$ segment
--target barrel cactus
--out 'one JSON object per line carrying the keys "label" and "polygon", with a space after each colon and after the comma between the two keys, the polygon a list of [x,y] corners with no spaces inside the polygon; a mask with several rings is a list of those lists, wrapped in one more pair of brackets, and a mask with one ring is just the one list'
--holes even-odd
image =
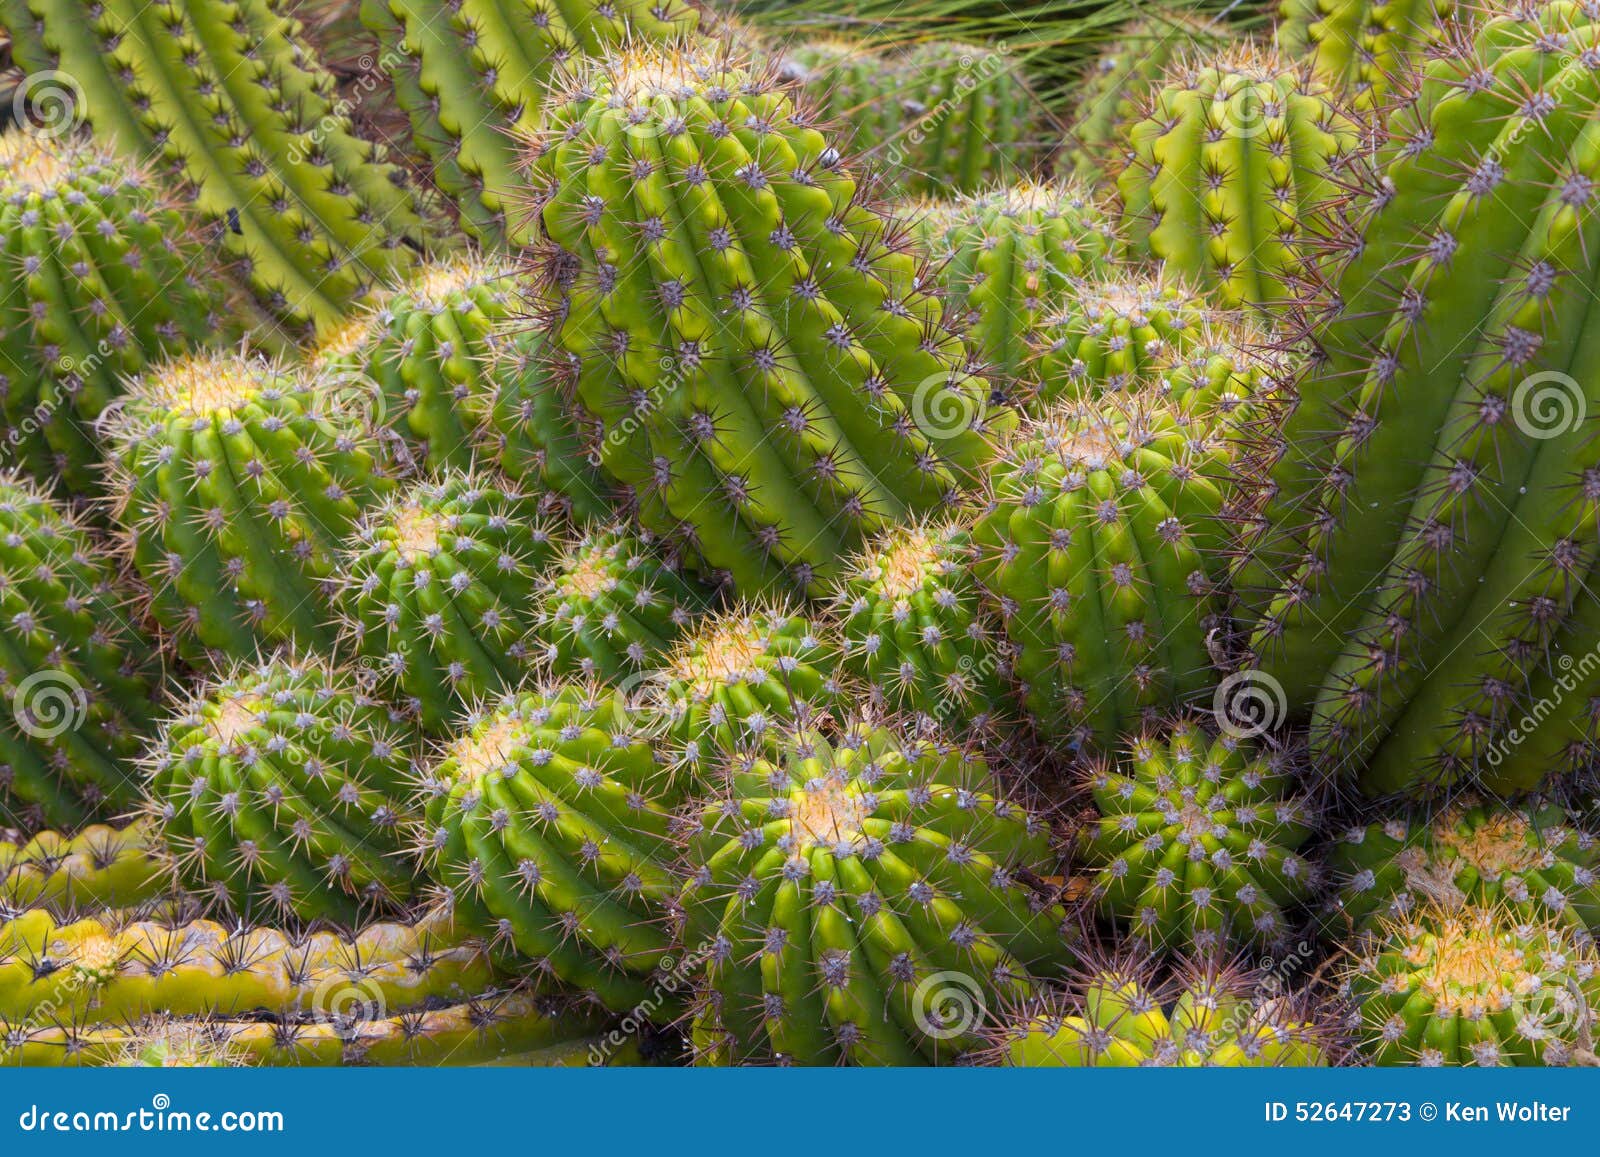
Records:
{"label": "barrel cactus", "polygon": [[1350,952],[1343,985],[1351,1004],[1358,1052],[1375,1065],[1467,1066],[1471,1067],[1593,1065],[1592,1018],[1600,993],[1600,961],[1592,938],[1576,935],[1568,926],[1521,920],[1509,912],[1471,906],[1463,909],[1424,909],[1400,921],[1386,922]]}
{"label": "barrel cactus", "polygon": [[158,623],[176,636],[181,654],[202,665],[215,653],[223,662],[284,641],[330,653],[339,637],[328,610],[342,543],[355,529],[360,512],[390,489],[379,435],[372,425],[373,399],[357,387],[237,355],[199,355],[160,367],[133,385],[109,428],[118,502],[114,517],[126,535],[134,566],[151,591],[150,611]]}
{"label": "barrel cactus", "polygon": [[1566,923],[1576,932],[1600,930],[1600,838],[1579,827],[1567,811],[1557,806],[1503,807],[1465,799],[1425,822],[1411,823],[1397,819],[1352,828],[1343,835],[1330,856],[1330,869],[1338,883],[1337,910],[1357,928],[1369,927],[1378,919],[1402,920],[1431,906],[1476,906],[1514,913],[1523,920]]}
{"label": "barrel cactus", "polygon": [[1124,204],[1124,226],[1132,250],[1161,260],[1175,273],[1196,279],[1226,307],[1276,305],[1296,301],[1302,294],[1310,246],[1332,227],[1332,207],[1359,153],[1360,132],[1326,88],[1304,71],[1253,49],[1180,67],[1155,95],[1144,119],[1131,128],[1131,161],[1116,180]]}
{"label": "barrel cactus", "polygon": [[1284,941],[1293,927],[1292,909],[1306,898],[1314,882],[1312,865],[1300,853],[1315,831],[1314,808],[1296,789],[1288,762],[1280,752],[1257,752],[1249,741],[1224,732],[1216,737],[1188,721],[1134,739],[1125,761],[1096,768],[1087,780],[1094,812],[1080,832],[1080,848],[1098,910],[1153,947],[1210,954],[1231,947],[1272,946]]}
{"label": "barrel cactus", "polygon": [[158,647],[142,630],[135,600],[119,587],[109,548],[75,518],[23,477],[0,471],[0,695],[7,709],[0,713],[0,817],[31,827],[37,822],[76,827],[97,812],[115,815],[139,799],[139,784],[126,763],[137,755],[159,719],[157,702],[164,677]]}
{"label": "barrel cactus", "polygon": [[616,1011],[628,1011],[650,999],[658,971],[669,964],[672,939],[667,917],[678,890],[672,811],[678,800],[670,769],[650,740],[639,734],[625,696],[583,685],[556,684],[511,697],[476,717],[462,736],[446,748],[424,777],[425,819],[419,844],[432,878],[444,888],[457,919],[511,946],[536,978],[556,979],[588,993]]}
{"label": "barrel cactus", "polygon": [[572,359],[577,399],[599,427],[600,464],[634,491],[643,525],[685,545],[688,556],[748,594],[783,586],[821,593],[866,534],[947,503],[987,456],[986,389],[963,370],[967,353],[943,322],[942,303],[919,286],[917,262],[893,219],[867,201],[829,138],[803,122],[786,90],[707,49],[636,51],[593,66],[552,110],[531,161],[544,228],[558,249],[548,260],[562,318],[557,340]]}
{"label": "barrel cactus", "polygon": [[77,109],[100,137],[128,156],[152,156],[195,189],[195,210],[219,229],[223,242],[268,315],[296,327],[338,325],[344,309],[372,285],[392,279],[412,263],[427,231],[399,169],[384,162],[381,149],[356,135],[333,81],[281,0],[107,0],[87,8],[70,0],[3,0],[0,19],[11,32],[13,56],[29,72],[69,77]]}
{"label": "barrel cactus", "polygon": [[186,885],[246,915],[258,912],[353,923],[364,914],[402,904],[414,891],[413,874],[405,857],[410,786],[417,774],[415,737],[394,711],[373,699],[353,676],[317,661],[283,657],[254,667],[242,667],[207,685],[166,724],[148,756],[148,813],[156,823]]}
{"label": "barrel cactus", "polygon": [[202,240],[190,229],[174,199],[141,167],[86,139],[11,131],[0,133],[0,453],[72,497],[99,494],[101,452],[92,422],[121,394],[123,378],[142,372],[148,364],[204,343],[223,326],[223,301]]}
{"label": "barrel cactus", "polygon": [[981,758],[969,751],[851,721],[830,735],[801,729],[775,739],[765,757],[734,766],[723,797],[702,807],[686,840],[693,871],[683,895],[688,944],[703,945],[705,990],[693,1026],[702,1063],[919,1064],[961,1055],[980,1044],[983,1017],[1035,992],[1034,977],[1053,977],[1072,960],[1061,909],[1032,873],[1048,873],[1051,855],[1047,825],[999,795]]}
{"label": "barrel cactus", "polygon": [[511,0],[484,8],[449,0],[361,0],[361,20],[379,41],[378,61],[393,82],[395,99],[410,119],[414,144],[430,164],[431,178],[457,211],[462,227],[487,248],[505,248],[531,240],[519,197],[525,187],[519,170],[518,140],[537,130],[549,99],[548,89],[581,59],[604,56],[630,45],[673,42],[696,32],[699,11],[684,0]]}
{"label": "barrel cactus", "polygon": [[1136,396],[1122,404],[1059,408],[1025,428],[1004,448],[992,472],[990,495],[972,534],[977,548],[976,575],[998,607],[1024,705],[1042,736],[1058,746],[1113,748],[1118,737],[1210,689],[1216,681],[1207,637],[1216,626],[1219,561],[1226,534],[1217,517],[1225,509],[1220,477],[1227,454],[1214,430],[1158,403]]}
{"label": "barrel cactus", "polygon": [[1405,93],[1413,72],[1425,64],[1425,54],[1446,40],[1455,4],[1445,0],[1281,0],[1276,43],[1289,59],[1309,61],[1313,74],[1343,94],[1355,110],[1385,112],[1396,96]]}
{"label": "barrel cactus", "polygon": [[[1600,555],[1600,448],[1583,416],[1595,408],[1593,377],[1582,366],[1589,272],[1600,259],[1580,224],[1592,199],[1587,137],[1599,119],[1587,62],[1600,45],[1600,20],[1574,3],[1493,12],[1470,43],[1432,53],[1417,102],[1395,113],[1392,155],[1329,274],[1336,306],[1318,329],[1319,361],[1297,385],[1295,404],[1258,476],[1246,557],[1235,581],[1253,628],[1252,650],[1296,717],[1310,716],[1313,751],[1323,764],[1344,770],[1367,795],[1444,794],[1466,780],[1501,795],[1528,790],[1592,758],[1600,605],[1589,582]],[[1510,251],[1520,255],[1509,279],[1475,276]]]}
{"label": "barrel cactus", "polygon": [[560,552],[557,528],[538,496],[524,495],[484,477],[453,472],[415,486],[366,515],[347,551],[336,602],[354,651],[374,665],[383,688],[433,732],[445,729],[466,707],[516,688],[535,667],[540,651],[535,634],[535,599],[545,573]]}

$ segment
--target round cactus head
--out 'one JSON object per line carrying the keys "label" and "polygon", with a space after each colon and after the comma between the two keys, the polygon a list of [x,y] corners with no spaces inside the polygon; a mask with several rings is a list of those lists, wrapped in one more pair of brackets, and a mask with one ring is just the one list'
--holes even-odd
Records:
{"label": "round cactus head", "polygon": [[1033,873],[1049,874],[1052,855],[1047,825],[1000,796],[980,755],[927,737],[851,720],[834,731],[790,730],[772,736],[762,757],[730,764],[724,798],[697,810],[686,838],[692,873],[683,897],[687,942],[705,961],[705,988],[693,1031],[703,1060],[721,1064],[760,1060],[794,1063],[917,1064],[958,1056],[976,1047],[987,1011],[1016,1003],[1034,992],[1034,977],[1050,977],[1071,961],[1062,910]]}
{"label": "round cactus head", "polygon": [[1376,1065],[1471,1066],[1535,1066],[1593,1064],[1593,1011],[1600,1000],[1600,962],[1593,939],[1560,924],[1523,920],[1509,910],[1474,906],[1452,909],[1429,906],[1400,920],[1385,921],[1351,950],[1344,978],[1361,1054]]}

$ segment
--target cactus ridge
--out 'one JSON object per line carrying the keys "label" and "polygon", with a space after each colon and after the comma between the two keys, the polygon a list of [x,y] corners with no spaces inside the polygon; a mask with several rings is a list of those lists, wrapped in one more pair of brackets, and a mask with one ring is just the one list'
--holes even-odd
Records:
{"label": "cactus ridge", "polygon": [[1361,112],[1384,111],[1411,82],[1413,72],[1425,63],[1427,53],[1443,43],[1449,33],[1454,5],[1448,0],[1281,0],[1276,35],[1277,46],[1289,59],[1309,61],[1313,74],[1344,95],[1354,109]]}
{"label": "cactus ridge", "polygon": [[68,836],[53,830],[42,831],[26,840],[0,840],[0,911],[45,907],[58,911],[134,908],[161,898],[173,889],[173,879],[156,830],[143,820],[118,828],[95,823]]}

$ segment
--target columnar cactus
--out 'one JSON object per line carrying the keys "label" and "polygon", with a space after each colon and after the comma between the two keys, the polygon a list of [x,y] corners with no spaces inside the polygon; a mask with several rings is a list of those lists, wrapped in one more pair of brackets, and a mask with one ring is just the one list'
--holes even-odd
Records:
{"label": "columnar cactus", "polygon": [[796,45],[779,60],[779,76],[797,85],[817,124],[839,128],[845,149],[884,169],[901,189],[931,195],[976,191],[992,183],[1012,180],[1028,171],[1040,120],[1037,102],[1027,87],[1019,66],[998,49],[954,42],[926,42],[894,56],[843,41],[823,40]]}
{"label": "columnar cactus", "polygon": [[910,210],[939,267],[941,281],[988,376],[1002,389],[1024,375],[1029,336],[1045,315],[1076,296],[1079,280],[1105,270],[1116,240],[1107,213],[1081,186],[1071,183],[1045,185],[1026,183]]}
{"label": "columnar cactus", "polygon": [[1095,813],[1080,831],[1080,848],[1098,909],[1154,948],[1210,953],[1230,947],[1271,946],[1284,940],[1293,926],[1291,910],[1305,898],[1313,883],[1312,866],[1299,852],[1315,832],[1314,810],[1296,791],[1288,761],[1279,753],[1257,753],[1249,742],[1225,733],[1212,737],[1196,724],[1181,721],[1164,732],[1150,732],[1132,741],[1125,761],[1096,767],[1087,779]]}
{"label": "columnar cactus", "polygon": [[1454,3],[1443,0],[1281,0],[1276,36],[1278,45],[1289,59],[1309,61],[1314,75],[1346,96],[1352,107],[1360,111],[1384,111],[1396,94],[1405,92],[1412,72],[1425,64],[1425,53],[1446,40]]}
{"label": "columnar cactus", "polygon": [[990,733],[1005,716],[1011,666],[1004,638],[985,605],[972,572],[974,553],[969,530],[957,523],[921,523],[890,531],[852,561],[833,602],[840,666],[867,686],[876,705],[938,724],[946,732]]}
{"label": "columnar cactus", "polygon": [[117,828],[96,824],[82,829],[70,837],[53,830],[42,831],[25,841],[0,840],[0,912],[42,906],[71,911],[132,908],[163,896],[172,888],[171,874],[159,849],[159,838],[147,822],[139,821]]}
{"label": "columnar cactus", "polygon": [[150,794],[145,809],[155,821],[186,885],[245,914],[260,912],[352,922],[365,913],[403,903],[414,890],[412,871],[405,859],[408,788],[416,773],[414,735],[393,711],[372,699],[351,676],[316,662],[280,658],[256,667],[243,667],[208,685],[169,721],[147,759]]}
{"label": "columnar cactus", "polygon": [[998,795],[982,759],[971,752],[851,722],[834,734],[800,730],[775,739],[766,758],[734,764],[722,799],[705,804],[687,841],[693,872],[683,897],[690,951],[705,954],[705,991],[693,1027],[701,1062],[916,1064],[958,1056],[978,1045],[984,1016],[1034,992],[1032,977],[1053,977],[1072,960],[1061,909],[1031,873],[1050,870],[1048,826]]}
{"label": "columnar cactus", "polygon": [[393,486],[385,474],[380,436],[372,427],[374,400],[360,385],[312,376],[234,355],[209,355],[163,366],[134,385],[109,426],[120,523],[135,567],[152,591],[150,613],[176,637],[184,657],[203,664],[214,651],[228,660],[285,640],[327,653],[338,641],[328,608],[342,542],[354,531],[360,512]]}
{"label": "columnar cactus", "polygon": [[1131,128],[1132,159],[1116,180],[1124,205],[1124,225],[1132,250],[1163,260],[1172,272],[1197,279],[1227,307],[1294,302],[1302,293],[1309,246],[1331,227],[1331,206],[1360,148],[1360,131],[1319,82],[1270,55],[1251,51],[1178,68],[1154,97],[1144,119]]}
{"label": "columnar cactus", "polygon": [[14,130],[0,133],[0,457],[9,458],[74,498],[99,494],[101,452],[91,424],[121,392],[123,378],[143,371],[148,363],[206,342],[222,325],[222,300],[208,252],[174,203],[147,171],[97,144],[72,136],[51,136]]}
{"label": "columnar cactus", "polygon": [[1093,971],[1070,1005],[1050,1004],[1000,1031],[996,1059],[1003,1065],[1026,1067],[1319,1067],[1328,1065],[1327,1028],[1287,1006],[1282,996],[1255,991],[1263,978],[1205,961],[1186,968],[1165,985],[1155,983],[1149,967],[1114,965]]}
{"label": "columnar cactus", "polygon": [[79,109],[100,137],[130,156],[158,155],[171,172],[194,186],[198,212],[220,226],[226,247],[238,260],[257,298],[275,316],[292,324],[336,325],[344,308],[372,283],[388,280],[409,265],[423,237],[423,224],[397,169],[383,162],[380,149],[354,134],[333,82],[280,0],[111,0],[87,8],[67,0],[4,0],[0,14],[13,35],[16,60],[31,72],[54,70],[70,78]]}
{"label": "columnar cactus", "polygon": [[652,743],[636,731],[629,703],[618,693],[572,684],[514,696],[476,719],[463,736],[447,748],[425,777],[426,817],[419,844],[433,879],[444,888],[457,918],[509,945],[535,973],[586,991],[617,1012],[633,1009],[652,997],[652,981],[673,947],[668,915],[678,891],[671,808],[678,802],[669,768]]}
{"label": "columnar cactus", "polygon": [[69,514],[20,476],[0,471],[0,701],[0,818],[75,827],[96,813],[123,811],[140,797],[137,779],[127,767],[156,726],[162,673],[158,647],[140,630],[140,618],[119,586],[108,548]]}
{"label": "columnar cactus", "polygon": [[897,223],[867,202],[829,139],[803,122],[786,91],[707,50],[687,49],[631,53],[594,66],[550,112],[550,123],[534,149],[533,170],[547,234],[559,248],[548,264],[561,297],[558,341],[573,359],[577,398],[598,424],[601,465],[635,491],[641,521],[659,534],[685,539],[690,555],[749,594],[781,585],[822,592],[866,534],[948,502],[987,455],[985,386],[964,372],[966,350],[943,325],[941,303],[921,288],[917,264]]}
{"label": "columnar cactus", "polygon": [[1217,434],[1177,412],[1136,396],[1118,410],[1105,405],[1060,408],[1026,428],[1005,447],[992,471],[990,495],[974,530],[977,576],[999,609],[1024,704],[1043,737],[1062,746],[1112,748],[1118,737],[1210,688],[1216,679],[1207,638],[1215,623],[1224,498],[1219,479],[1226,455]]}
{"label": "columnar cactus", "polygon": [[650,541],[622,528],[595,529],[571,545],[546,575],[530,605],[539,644],[538,657],[544,668],[558,676],[624,682],[664,659],[704,608],[704,594],[678,572],[677,565]]}
{"label": "columnar cactus", "polygon": [[1517,1066],[1594,1065],[1592,1018],[1600,996],[1600,961],[1592,938],[1576,935],[1565,925],[1523,921],[1508,912],[1479,907],[1423,910],[1404,920],[1387,923],[1351,951],[1344,980],[1358,1035],[1358,1051],[1375,1065],[1472,1066]]}
{"label": "columnar cactus", "polygon": [[481,5],[438,0],[362,0],[361,20],[380,40],[379,62],[393,80],[395,98],[410,118],[415,146],[430,163],[432,180],[456,208],[463,228],[488,248],[503,248],[532,240],[519,196],[525,187],[519,169],[519,141],[540,128],[552,85],[584,58],[603,57],[630,45],[676,42],[696,32],[698,10],[684,0],[497,0]]}
{"label": "columnar cactus", "polygon": [[1403,920],[1430,906],[1474,906],[1504,910],[1524,920],[1565,923],[1578,933],[1600,929],[1600,838],[1578,827],[1566,810],[1555,806],[1504,809],[1468,799],[1424,823],[1411,824],[1399,819],[1349,829],[1331,852],[1330,869],[1339,885],[1337,910],[1357,928],[1369,927],[1379,918]]}
{"label": "columnar cactus", "polygon": [[[1418,102],[1396,113],[1391,159],[1331,277],[1337,306],[1316,334],[1322,359],[1296,387],[1297,402],[1268,456],[1247,557],[1237,581],[1254,624],[1253,650],[1295,714],[1312,716],[1312,746],[1322,763],[1348,771],[1367,794],[1442,792],[1472,778],[1499,794],[1533,789],[1590,745],[1600,611],[1590,580],[1600,556],[1600,448],[1583,417],[1598,401],[1581,359],[1589,271],[1600,261],[1581,226],[1596,171],[1587,137],[1599,120],[1588,61],[1600,47],[1600,26],[1586,8],[1564,2],[1497,12],[1479,30],[1475,44],[1454,45],[1431,55]],[[1473,276],[1510,252],[1520,255],[1509,279]]]}
{"label": "columnar cactus", "polygon": [[347,553],[336,603],[355,650],[381,672],[380,684],[430,731],[444,730],[467,706],[515,689],[535,667],[541,650],[535,636],[537,592],[560,549],[554,524],[539,496],[519,494],[485,477],[453,472],[416,486],[365,516]]}

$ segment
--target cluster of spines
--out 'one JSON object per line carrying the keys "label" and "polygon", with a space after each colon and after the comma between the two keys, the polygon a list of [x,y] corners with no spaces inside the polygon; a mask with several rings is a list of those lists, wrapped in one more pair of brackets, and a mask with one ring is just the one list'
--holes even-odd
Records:
{"label": "cluster of spines", "polygon": [[1276,35],[1277,46],[1291,59],[1308,60],[1315,75],[1343,94],[1356,111],[1382,114],[1410,87],[1413,72],[1424,65],[1428,51],[1446,40],[1455,5],[1448,0],[1281,0]]}
{"label": "cluster of spines", "polygon": [[68,836],[53,830],[44,830],[25,840],[0,840],[0,913],[41,906],[63,911],[135,908],[162,897],[174,884],[157,835],[147,821],[138,821],[117,828],[94,823]]}

